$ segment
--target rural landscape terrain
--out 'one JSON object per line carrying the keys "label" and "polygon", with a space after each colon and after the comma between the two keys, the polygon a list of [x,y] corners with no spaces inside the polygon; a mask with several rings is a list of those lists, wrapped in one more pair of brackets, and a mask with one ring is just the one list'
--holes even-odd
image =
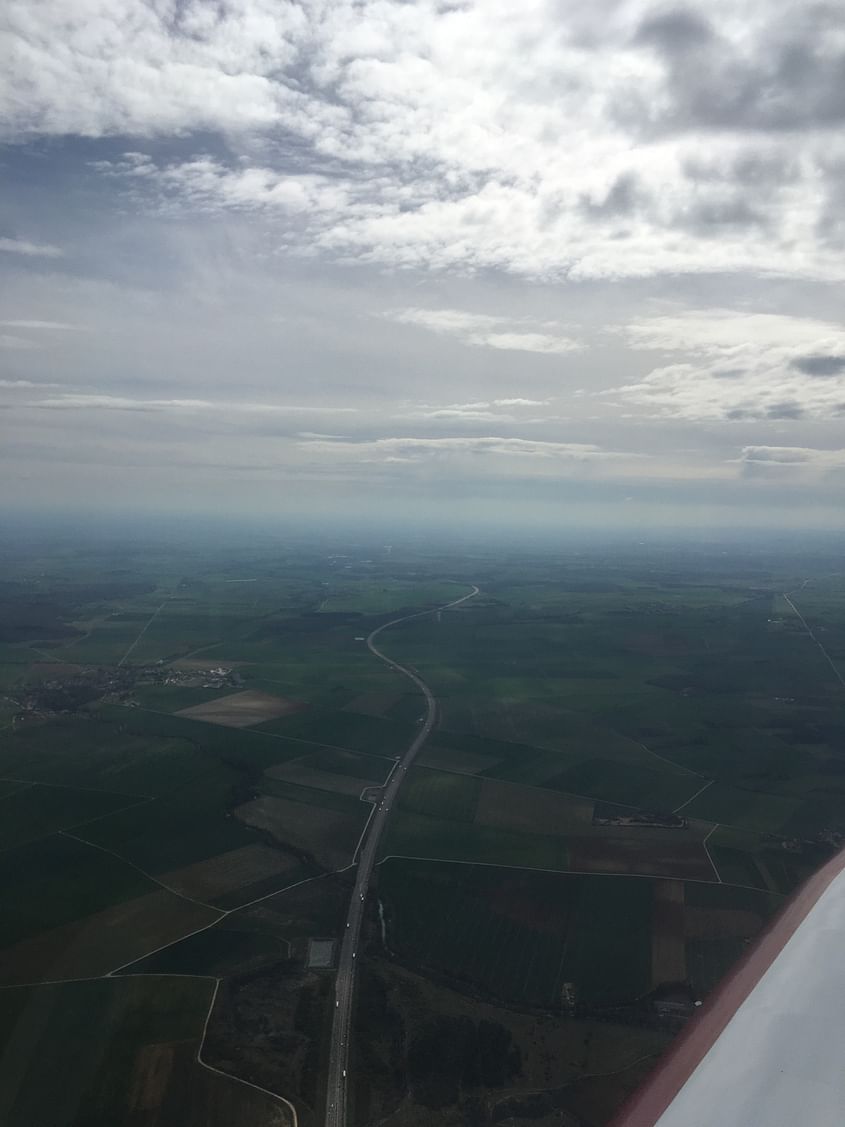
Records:
{"label": "rural landscape terrain", "polygon": [[[602,1127],[793,890],[845,841],[845,593],[841,543],[831,536],[797,544],[753,542],[497,545],[364,538],[31,535],[3,547],[0,599],[0,991],[0,1121],[8,1127],[315,1127],[331,1121],[333,1069],[343,1071],[343,1119],[351,1127],[528,1127]],[[348,1029],[335,1029],[342,987],[350,989]],[[356,940],[345,968],[342,940],[351,922]]]}

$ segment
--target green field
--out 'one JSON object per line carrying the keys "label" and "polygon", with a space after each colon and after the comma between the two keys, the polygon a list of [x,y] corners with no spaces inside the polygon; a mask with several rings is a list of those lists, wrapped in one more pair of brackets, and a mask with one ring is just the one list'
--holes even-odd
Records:
{"label": "green field", "polygon": [[11,848],[54,833],[58,830],[69,830],[75,827],[87,828],[88,824],[138,802],[145,804],[145,800],[138,800],[111,793],[34,784],[25,786],[6,795],[0,808],[0,850]]}
{"label": "green field", "polygon": [[381,856],[436,858],[503,865],[510,864],[532,868],[566,870],[569,864],[569,852],[565,839],[557,836],[510,831],[402,811],[399,817],[392,820],[380,848]]}
{"label": "green field", "polygon": [[55,836],[0,853],[0,887],[20,889],[22,894],[16,898],[14,911],[4,913],[0,933],[0,943],[5,946],[49,929],[156,890],[156,886],[136,870],[118,859],[66,836]]}
{"label": "green field", "polygon": [[123,975],[207,975],[216,977],[248,972],[264,964],[278,962],[287,958],[287,944],[261,932],[242,930],[234,930],[230,927],[218,926],[182,940],[147,958],[134,963],[124,971]]}

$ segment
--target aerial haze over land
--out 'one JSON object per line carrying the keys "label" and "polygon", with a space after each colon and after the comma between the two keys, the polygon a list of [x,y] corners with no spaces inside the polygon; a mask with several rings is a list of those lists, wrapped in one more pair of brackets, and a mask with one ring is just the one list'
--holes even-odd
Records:
{"label": "aerial haze over land", "polygon": [[703,7],[647,3],[364,2],[25,3],[8,3],[0,72],[0,266],[6,293],[0,328],[4,498],[12,505],[220,512],[403,514],[533,522],[841,525],[845,332],[841,321],[843,266],[843,14],[837,5],[726,0]]}

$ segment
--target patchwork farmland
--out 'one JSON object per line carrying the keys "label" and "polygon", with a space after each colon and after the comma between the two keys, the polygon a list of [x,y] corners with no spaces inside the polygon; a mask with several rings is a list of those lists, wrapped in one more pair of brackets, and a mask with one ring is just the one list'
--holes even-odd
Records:
{"label": "patchwork farmland", "polygon": [[[437,725],[394,800],[365,914],[355,1025],[355,1125],[472,1122],[483,1105],[498,1121],[565,1118],[600,1127],[652,1065],[694,1003],[710,992],[786,898],[845,838],[841,687],[781,595],[806,579],[806,609],[837,661],[845,646],[835,559],[821,557],[815,571],[783,557],[665,555],[647,550],[618,558],[371,549],[251,548],[247,557],[161,545],[158,550],[22,556],[1,595],[15,632],[0,642],[0,879],[13,906],[0,923],[0,985],[9,1003],[1,1030],[0,1108],[11,1127],[96,1122],[215,1127],[244,1119],[265,1127],[320,1125],[334,969],[307,966],[310,940],[342,937],[357,850],[379,789],[419,730],[423,700],[361,640],[398,614],[424,611],[478,584],[481,595],[454,612],[415,617],[381,636],[388,656],[418,671],[437,698]],[[37,1078],[46,1070],[67,1081],[67,1107],[50,1104]],[[73,1077],[61,1046],[84,1024]]]}

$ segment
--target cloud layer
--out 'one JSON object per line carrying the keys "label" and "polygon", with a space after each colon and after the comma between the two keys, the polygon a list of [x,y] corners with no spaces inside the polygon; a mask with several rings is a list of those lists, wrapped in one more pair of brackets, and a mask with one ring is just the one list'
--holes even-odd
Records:
{"label": "cloud layer", "polygon": [[845,415],[845,327],[805,318],[768,314],[750,314],[721,309],[688,311],[679,316],[653,317],[629,324],[624,330],[629,348],[679,354],[683,361],[657,368],[642,380],[613,390],[610,395],[659,414],[693,420],[794,420],[806,418],[827,419]]}
{"label": "cloud layer", "polygon": [[197,0],[91,0],[83,5],[13,0],[8,9],[10,64],[0,85],[0,116],[12,141],[42,135],[132,136],[141,140],[202,131],[225,135],[230,152],[155,159],[141,147],[122,159],[100,162],[101,170],[142,184],[151,205],[266,211],[276,216],[294,246],[406,268],[499,269],[534,278],[623,278],[663,273],[747,270],[800,277],[843,278],[843,218],[845,15],[840,7],[789,0],[716,0],[705,9],[629,0],[605,0],[597,5],[500,0],[445,4],[438,0],[326,0],[303,4],[238,0],[219,6]]}
{"label": "cloud layer", "polygon": [[801,0],[714,0],[706,6],[650,0],[220,0],[8,0],[0,45],[1,275],[7,300],[0,325],[0,449],[11,502],[134,493],[159,504],[181,494],[216,509],[232,475],[267,484],[258,506],[308,505],[323,487],[326,508],[366,503],[402,514],[428,490],[447,508],[459,493],[509,499],[512,515],[529,510],[536,498],[614,497],[620,512],[632,496],[691,520],[712,501],[753,513],[791,497],[802,519],[815,502],[842,521],[845,342],[841,289],[845,269],[845,9]]}

